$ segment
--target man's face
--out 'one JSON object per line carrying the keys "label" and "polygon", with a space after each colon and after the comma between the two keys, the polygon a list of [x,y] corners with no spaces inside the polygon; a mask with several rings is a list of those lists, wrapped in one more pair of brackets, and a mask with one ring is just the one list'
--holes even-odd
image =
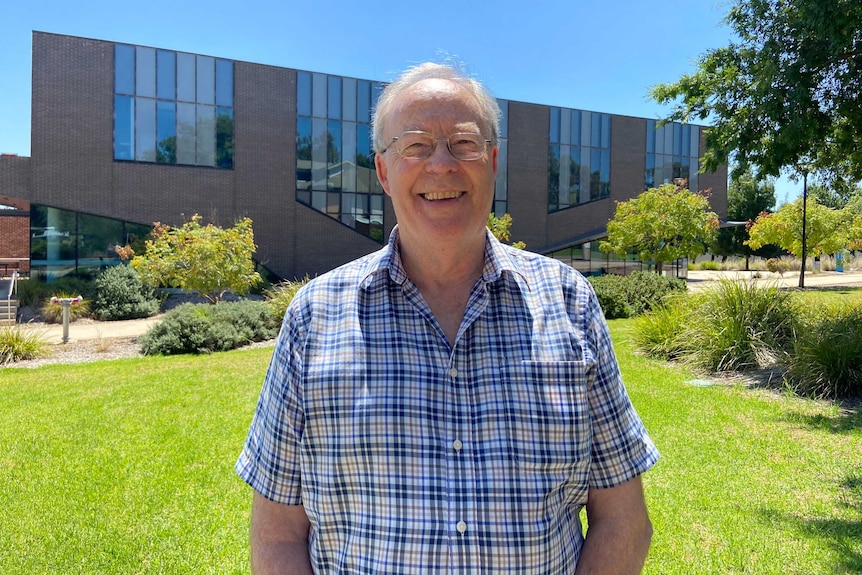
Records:
{"label": "man's face", "polygon": [[[457,133],[479,133],[483,140],[491,138],[482,122],[477,102],[467,90],[449,80],[424,80],[411,86],[397,98],[385,126],[385,141],[389,143],[386,152],[376,156],[377,173],[385,192],[391,197],[402,238],[427,242],[475,241],[480,235],[484,242],[484,232],[493,199],[498,149],[488,144],[481,158],[470,161],[457,160],[449,151],[445,139]],[[429,132],[437,141],[433,154],[424,159],[402,157],[391,142],[406,131]]]}

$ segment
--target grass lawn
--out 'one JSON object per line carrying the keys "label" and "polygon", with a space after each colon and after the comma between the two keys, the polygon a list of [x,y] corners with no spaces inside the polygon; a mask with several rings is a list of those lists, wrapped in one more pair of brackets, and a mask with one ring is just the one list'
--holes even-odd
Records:
{"label": "grass lawn", "polygon": [[[250,492],[231,470],[245,435],[272,349],[265,348],[200,356],[133,359],[34,369],[0,369],[0,538],[0,573],[55,574],[201,574],[248,573],[247,535]],[[631,320],[615,320],[610,325],[631,396],[664,457],[644,478],[655,534],[645,574],[825,574],[862,572],[862,415],[829,405],[731,385],[693,386],[691,373],[634,355],[628,342]]]}

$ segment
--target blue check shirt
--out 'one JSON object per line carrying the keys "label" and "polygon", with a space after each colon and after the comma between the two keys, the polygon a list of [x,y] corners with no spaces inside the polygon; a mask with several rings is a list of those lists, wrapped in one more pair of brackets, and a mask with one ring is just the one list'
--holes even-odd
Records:
{"label": "blue check shirt", "polygon": [[298,293],[287,312],[246,443],[236,466],[239,475],[264,497],[283,504],[303,505],[310,520],[309,551],[315,573],[360,574],[478,573],[573,574],[583,542],[579,513],[591,488],[608,488],[628,481],[651,467],[659,457],[625,391],[603,315],[591,287],[579,273],[555,260],[504,246],[488,233],[483,274],[473,289],[454,346],[450,345],[419,291],[405,274],[399,258],[396,228],[385,248],[313,280]]}

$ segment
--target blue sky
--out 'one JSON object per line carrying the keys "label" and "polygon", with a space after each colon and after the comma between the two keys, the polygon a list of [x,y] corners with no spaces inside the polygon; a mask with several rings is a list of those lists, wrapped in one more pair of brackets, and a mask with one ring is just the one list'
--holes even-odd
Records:
{"label": "blue sky", "polygon": [[[30,155],[31,38],[33,30],[124,42],[211,55],[232,59],[383,81],[388,81],[409,65],[450,56],[458,59],[499,98],[658,119],[666,110],[647,97],[648,88],[656,83],[671,82],[694,70],[695,59],[709,49],[727,45],[731,31],[721,22],[728,8],[727,0],[529,0],[401,2],[387,0],[365,3],[343,0],[268,1],[248,2],[161,0],[139,3],[98,0],[33,0],[26,2],[5,1],[0,26],[0,152]],[[783,179],[775,183],[778,203],[798,196],[801,185]]]}

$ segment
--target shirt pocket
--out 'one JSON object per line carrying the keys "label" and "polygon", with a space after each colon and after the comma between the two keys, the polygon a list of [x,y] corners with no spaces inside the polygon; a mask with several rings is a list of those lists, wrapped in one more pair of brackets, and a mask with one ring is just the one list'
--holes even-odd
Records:
{"label": "shirt pocket", "polygon": [[589,439],[591,434],[587,396],[588,370],[586,362],[547,362],[525,361],[504,369],[504,386],[506,394],[507,427],[509,448],[516,464],[521,468],[555,473],[572,471],[587,462],[589,455]]}

